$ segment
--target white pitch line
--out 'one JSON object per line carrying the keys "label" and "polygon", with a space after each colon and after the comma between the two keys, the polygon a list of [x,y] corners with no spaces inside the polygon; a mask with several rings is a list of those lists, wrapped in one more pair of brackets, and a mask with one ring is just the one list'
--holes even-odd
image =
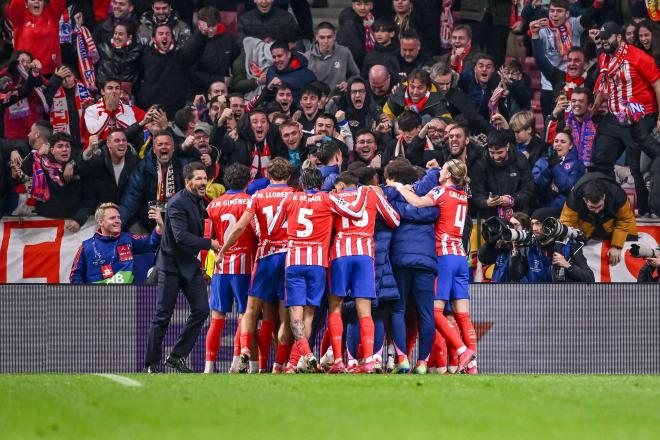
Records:
{"label": "white pitch line", "polygon": [[103,377],[112,381],[128,387],[141,387],[142,383],[130,378],[118,375],[112,374],[102,373],[101,373],[95,375]]}

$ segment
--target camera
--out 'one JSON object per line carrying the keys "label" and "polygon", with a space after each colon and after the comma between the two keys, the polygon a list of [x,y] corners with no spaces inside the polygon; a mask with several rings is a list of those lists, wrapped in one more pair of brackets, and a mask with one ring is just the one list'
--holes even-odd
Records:
{"label": "camera", "polygon": [[578,241],[584,241],[584,236],[581,230],[564,225],[557,218],[549,217],[542,222],[542,231],[543,237],[538,241],[542,246],[546,246],[555,242],[567,242],[572,239]]}
{"label": "camera", "polygon": [[482,236],[488,243],[492,243],[501,240],[508,242],[523,243],[527,242],[531,238],[531,234],[527,231],[520,231],[509,227],[507,223],[499,217],[493,216],[486,220],[483,225]]}
{"label": "camera", "polygon": [[637,244],[632,244],[630,249],[630,253],[632,257],[639,258],[660,258],[660,249],[658,248],[653,249],[645,246],[641,246]]}

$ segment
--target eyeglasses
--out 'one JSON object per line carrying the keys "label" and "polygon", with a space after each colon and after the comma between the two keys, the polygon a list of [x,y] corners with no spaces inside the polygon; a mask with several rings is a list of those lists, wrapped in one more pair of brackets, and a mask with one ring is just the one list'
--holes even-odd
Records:
{"label": "eyeglasses", "polygon": [[359,89],[357,90],[351,90],[350,94],[351,93],[353,95],[366,94],[366,89]]}

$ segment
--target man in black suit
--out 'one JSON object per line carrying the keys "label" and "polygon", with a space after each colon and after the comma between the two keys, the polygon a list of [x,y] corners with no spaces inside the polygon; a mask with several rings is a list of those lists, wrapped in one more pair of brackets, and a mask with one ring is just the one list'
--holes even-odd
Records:
{"label": "man in black suit", "polygon": [[184,328],[166,361],[166,365],[182,373],[193,373],[184,360],[190,353],[202,327],[209,314],[207,291],[197,255],[201,250],[220,249],[219,241],[203,238],[204,218],[207,216],[202,196],[206,193],[207,177],[204,165],[199,162],[192,162],[184,167],[185,188],[172,197],[168,203],[160,250],[157,258],[156,267],[158,271],[158,301],[155,315],[149,333],[144,373],[160,373],[162,342],[174,310],[179,290],[181,289],[191,307],[191,311]]}

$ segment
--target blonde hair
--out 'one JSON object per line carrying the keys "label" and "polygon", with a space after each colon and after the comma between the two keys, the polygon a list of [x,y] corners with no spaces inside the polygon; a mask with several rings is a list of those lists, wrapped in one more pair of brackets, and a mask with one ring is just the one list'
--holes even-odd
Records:
{"label": "blonde hair", "polygon": [[470,179],[467,174],[467,167],[465,163],[457,159],[453,159],[446,162],[445,165],[447,167],[447,171],[449,172],[452,183],[462,189],[466,189],[470,182]]}
{"label": "blonde hair", "polygon": [[118,205],[114,203],[108,202],[107,203],[103,203],[97,207],[97,208],[94,215],[95,220],[97,223],[101,223],[105,214],[105,211],[109,209],[114,209],[118,211],[120,209]]}
{"label": "blonde hair", "polygon": [[527,129],[528,128],[534,128],[535,120],[535,115],[530,111],[522,111],[514,114],[511,118],[509,124],[511,129],[515,132]]}

